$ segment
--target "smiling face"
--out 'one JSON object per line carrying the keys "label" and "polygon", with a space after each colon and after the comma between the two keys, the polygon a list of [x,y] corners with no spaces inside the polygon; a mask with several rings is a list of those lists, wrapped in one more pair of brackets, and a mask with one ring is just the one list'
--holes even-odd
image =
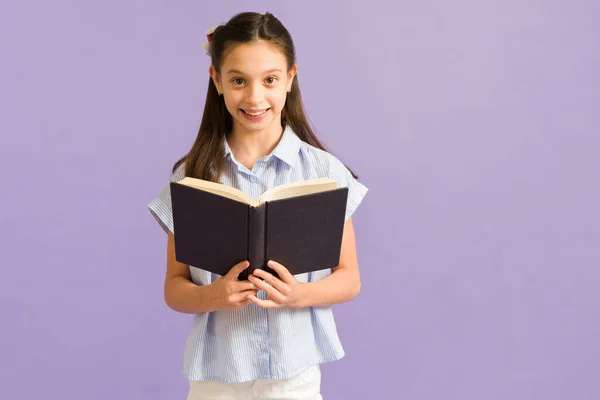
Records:
{"label": "smiling face", "polygon": [[286,59],[283,53],[275,46],[266,42],[260,41],[235,45],[226,55],[221,65],[219,76],[212,65],[209,70],[217,89],[222,93],[226,107],[233,119],[233,131],[250,133],[263,131],[274,132],[281,129],[281,113],[284,107],[288,93],[291,89],[292,83],[297,70],[297,65],[288,71]]}

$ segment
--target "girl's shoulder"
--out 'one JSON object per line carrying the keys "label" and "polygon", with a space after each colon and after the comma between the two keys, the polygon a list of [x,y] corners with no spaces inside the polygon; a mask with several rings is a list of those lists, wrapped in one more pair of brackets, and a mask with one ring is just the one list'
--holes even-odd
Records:
{"label": "girl's shoulder", "polygon": [[302,166],[305,172],[308,168],[311,172],[311,176],[319,178],[328,178],[336,181],[338,188],[345,187],[349,189],[346,209],[345,222],[351,217],[368,191],[368,188],[356,179],[351,172],[342,161],[332,154],[326,151],[304,143],[301,147],[304,156],[303,158],[307,165]]}
{"label": "girl's shoulder", "polygon": [[319,175],[324,175],[318,177],[325,177],[334,178],[339,175],[345,175],[348,170],[342,162],[334,155],[326,151],[311,145],[305,142],[302,142],[301,147],[303,158],[310,166],[320,172]]}
{"label": "girl's shoulder", "polygon": [[185,176],[185,161],[184,161],[174,170],[169,180],[172,181],[178,181],[184,178]]}

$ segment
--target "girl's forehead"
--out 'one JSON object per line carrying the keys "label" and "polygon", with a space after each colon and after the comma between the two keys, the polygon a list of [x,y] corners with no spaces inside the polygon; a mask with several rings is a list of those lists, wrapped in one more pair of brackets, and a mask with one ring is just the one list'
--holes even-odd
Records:
{"label": "girl's forehead", "polygon": [[237,73],[260,73],[277,69],[284,71],[286,70],[287,62],[285,55],[277,46],[267,42],[261,41],[258,42],[246,43],[234,45],[227,53],[225,58],[221,66],[221,72],[227,74],[232,70]]}

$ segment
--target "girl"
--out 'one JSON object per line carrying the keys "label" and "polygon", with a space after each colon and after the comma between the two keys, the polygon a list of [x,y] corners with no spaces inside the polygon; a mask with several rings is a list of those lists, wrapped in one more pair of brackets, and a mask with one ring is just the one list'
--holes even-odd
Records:
{"label": "girl", "polygon": [[176,181],[188,176],[219,182],[238,188],[256,199],[267,189],[290,182],[327,177],[335,179],[340,187],[349,188],[339,266],[332,269],[292,276],[283,264],[268,262],[281,278],[257,269],[246,282],[236,278],[250,264],[246,261],[236,264],[226,276],[220,276],[175,261],[171,202],[168,182],[147,207],[167,234],[167,269],[164,290],[166,304],[175,311],[194,314],[194,323],[185,345],[183,372],[190,384],[188,399],[224,399],[253,398],[320,399],[320,364],[340,359],[345,354],[337,334],[331,306],[355,298],[361,289],[351,216],[360,204],[368,189],[356,180],[356,176],[324,148],[312,131],[304,111],[298,80],[294,46],[289,33],[277,18],[269,13],[240,13],[224,24],[209,30],[205,47],[211,59],[209,84],[203,117],[196,140],[187,155],[174,165],[170,181]]}

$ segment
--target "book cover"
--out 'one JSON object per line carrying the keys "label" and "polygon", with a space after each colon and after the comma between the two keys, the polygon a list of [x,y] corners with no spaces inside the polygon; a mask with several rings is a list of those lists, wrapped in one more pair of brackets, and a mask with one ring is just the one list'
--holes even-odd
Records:
{"label": "book cover", "polygon": [[348,188],[337,188],[314,193],[267,201],[256,206],[176,182],[170,182],[174,227],[175,249],[177,261],[224,276],[231,267],[243,260],[249,260],[251,266],[240,275],[238,279],[247,279],[247,275],[257,268],[264,269],[276,275],[265,263],[269,260],[274,260],[285,266],[293,275],[335,267],[339,262]]}

